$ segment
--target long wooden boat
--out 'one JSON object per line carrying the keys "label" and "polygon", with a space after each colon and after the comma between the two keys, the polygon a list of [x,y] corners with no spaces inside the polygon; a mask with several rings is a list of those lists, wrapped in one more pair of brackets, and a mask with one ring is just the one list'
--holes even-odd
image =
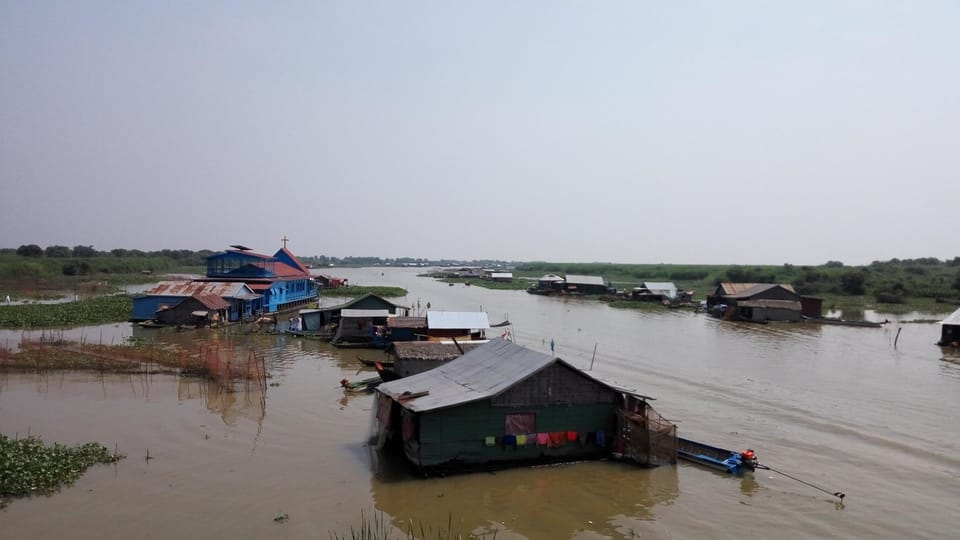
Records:
{"label": "long wooden boat", "polygon": [[751,472],[756,469],[758,464],[754,450],[735,451],[710,445],[689,439],[677,437],[677,457],[703,466],[733,474],[741,474],[745,472]]}
{"label": "long wooden boat", "polygon": [[334,336],[334,332],[320,330],[318,331],[300,331],[286,330],[286,333],[298,337],[315,340],[330,341]]}
{"label": "long wooden boat", "polygon": [[375,376],[355,381],[349,381],[343,378],[340,382],[341,386],[348,392],[355,393],[363,393],[372,391],[383,382],[379,374]]}

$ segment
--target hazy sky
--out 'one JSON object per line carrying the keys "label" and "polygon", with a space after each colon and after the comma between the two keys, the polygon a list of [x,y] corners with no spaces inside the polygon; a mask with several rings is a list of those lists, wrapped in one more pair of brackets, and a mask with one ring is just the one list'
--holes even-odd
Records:
{"label": "hazy sky", "polygon": [[0,0],[0,247],[92,244],[98,249],[221,249],[234,242],[273,252],[286,234],[295,253],[310,255],[631,262],[817,264],[833,259],[856,265],[885,259],[959,256],[960,144],[960,2],[953,1],[453,2],[390,1],[386,2],[131,2]]}

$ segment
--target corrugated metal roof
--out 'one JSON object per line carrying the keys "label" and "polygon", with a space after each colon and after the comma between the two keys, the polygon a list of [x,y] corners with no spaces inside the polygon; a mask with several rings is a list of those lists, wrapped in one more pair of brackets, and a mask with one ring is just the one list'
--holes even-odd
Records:
{"label": "corrugated metal roof", "polygon": [[195,294],[193,297],[197,299],[198,301],[209,309],[213,310],[226,309],[230,308],[230,303],[215,294],[207,292]]}
{"label": "corrugated metal roof", "polygon": [[341,318],[386,318],[390,316],[389,310],[383,309],[371,310],[365,309],[341,309]]}
{"label": "corrugated metal roof", "polygon": [[724,295],[732,297],[748,297],[773,287],[780,286],[789,291],[795,293],[793,286],[789,284],[761,283],[721,283],[720,287]]}
{"label": "corrugated metal roof", "polygon": [[672,282],[658,282],[646,281],[641,284],[652,291],[676,291],[677,289],[676,285]]}
{"label": "corrugated metal roof", "polygon": [[491,279],[504,278],[511,278],[512,280],[513,274],[514,273],[510,272],[492,272],[491,275]]}
{"label": "corrugated metal roof", "polygon": [[253,293],[243,282],[188,281],[163,281],[144,293],[148,295],[159,296],[177,296],[188,297],[203,293],[210,293],[222,298],[245,298]]}
{"label": "corrugated metal roof", "polygon": [[958,309],[940,323],[940,324],[945,325],[960,325],[960,309]]}
{"label": "corrugated metal roof", "polygon": [[569,274],[566,277],[566,283],[573,285],[596,285],[605,286],[605,283],[602,277],[596,276],[573,275]]}
{"label": "corrugated metal roof", "polygon": [[427,319],[424,317],[408,317],[398,316],[389,318],[386,325],[391,328],[399,328],[422,329],[427,328]]}
{"label": "corrugated metal roof", "polygon": [[554,274],[547,274],[538,279],[538,281],[544,281],[542,282],[553,281],[551,282],[560,281],[564,281],[564,278],[561,277]]}
{"label": "corrugated metal roof", "polygon": [[395,399],[405,392],[415,393],[427,391],[429,394],[410,400],[399,402],[406,408],[415,412],[434,410],[488,398],[495,396],[544,368],[560,360],[545,354],[524,348],[502,339],[497,339],[473,350],[458,358],[428,371],[380,385],[376,390]]}
{"label": "corrugated metal roof", "polygon": [[427,316],[427,324],[430,329],[489,329],[490,327],[488,316],[486,312],[463,312],[441,311],[428,311]]}

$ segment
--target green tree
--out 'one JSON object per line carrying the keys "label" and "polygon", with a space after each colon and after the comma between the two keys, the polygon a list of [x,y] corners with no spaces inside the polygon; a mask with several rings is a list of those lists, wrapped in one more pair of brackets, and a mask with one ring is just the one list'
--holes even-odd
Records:
{"label": "green tree", "polygon": [[39,246],[35,244],[31,244],[27,245],[20,245],[16,251],[17,255],[28,257],[39,257],[43,256],[43,249]]}
{"label": "green tree", "polygon": [[90,271],[90,265],[85,261],[71,261],[66,263],[62,267],[62,273],[69,276],[84,275],[88,274]]}
{"label": "green tree", "polygon": [[46,257],[55,258],[65,258],[71,256],[71,251],[69,247],[65,246],[56,245],[52,245],[45,248],[44,253]]}
{"label": "green tree", "polygon": [[75,257],[94,257],[97,255],[97,251],[91,246],[78,245],[73,247],[72,254]]}
{"label": "green tree", "polygon": [[866,273],[862,271],[858,270],[844,273],[841,277],[841,288],[846,295],[861,295],[865,294]]}

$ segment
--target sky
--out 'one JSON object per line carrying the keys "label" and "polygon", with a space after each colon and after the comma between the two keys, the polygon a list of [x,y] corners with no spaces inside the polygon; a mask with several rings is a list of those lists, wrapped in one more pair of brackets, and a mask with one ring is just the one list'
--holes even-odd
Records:
{"label": "sky", "polygon": [[284,235],[297,255],[408,257],[529,261],[708,264],[865,264],[878,259],[958,256],[960,181],[960,3],[953,1],[527,1],[157,2],[0,0],[0,246],[92,245],[98,249],[222,249],[240,243],[267,253],[279,248]]}

